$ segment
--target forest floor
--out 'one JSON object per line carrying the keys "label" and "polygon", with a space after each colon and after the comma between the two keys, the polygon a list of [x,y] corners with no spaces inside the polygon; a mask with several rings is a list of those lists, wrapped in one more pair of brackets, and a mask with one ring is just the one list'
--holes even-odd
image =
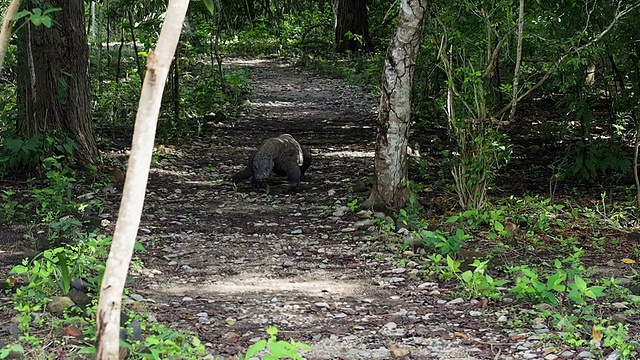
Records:
{"label": "forest floor", "polygon": [[[134,270],[130,297],[143,304],[158,321],[195,332],[214,354],[226,356],[240,352],[265,334],[265,329],[272,324],[279,329],[279,337],[304,342],[313,347],[306,359],[386,359],[400,357],[415,359],[573,359],[585,355],[580,348],[548,348],[540,336],[549,330],[542,319],[535,319],[533,308],[506,301],[490,303],[459,298],[453,285],[422,277],[427,268],[421,256],[401,260],[402,241],[392,241],[375,231],[369,211],[350,211],[347,204],[356,198],[365,199],[368,193],[357,188],[360,180],[371,176],[378,99],[356,86],[350,86],[274,60],[236,60],[233,66],[249,68],[254,89],[248,113],[209,123],[204,136],[174,148],[152,167],[139,236],[146,250],[138,254],[140,266]],[[314,160],[298,193],[288,194],[286,179],[272,182],[268,191],[252,189],[248,182],[235,185],[226,178],[244,167],[248,155],[264,138],[291,133],[301,144],[311,146]],[[606,276],[625,276],[630,270],[619,264],[619,258],[631,255],[638,242],[638,233],[620,231],[617,246],[604,254],[586,251],[589,265],[600,266]],[[528,188],[544,188],[546,183],[526,180],[531,163],[516,157],[509,182],[500,190],[520,194]],[[432,203],[424,204],[428,212],[446,213],[456,208],[456,197],[434,194]],[[105,203],[109,219],[115,224],[120,195],[114,192]],[[503,258],[538,256],[530,253],[503,253]],[[638,331],[638,316],[626,320]],[[548,160],[535,158],[542,165]]]}

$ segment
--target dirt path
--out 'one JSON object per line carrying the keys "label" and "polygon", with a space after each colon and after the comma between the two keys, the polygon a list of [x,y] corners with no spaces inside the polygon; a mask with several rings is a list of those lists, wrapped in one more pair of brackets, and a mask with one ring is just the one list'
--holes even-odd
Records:
{"label": "dirt path", "polygon": [[[186,147],[182,147],[152,170],[142,224],[141,241],[148,251],[140,255],[144,266],[138,271],[132,291],[149,301],[148,306],[160,321],[195,330],[216,354],[235,354],[263,335],[266,326],[277,325],[282,336],[306,342],[314,348],[306,359],[389,359],[392,344],[409,351],[412,359],[494,359],[498,350],[487,343],[463,339],[453,333],[460,332],[473,339],[481,335],[498,341],[500,334],[482,328],[482,321],[469,316],[469,311],[482,310],[477,302],[446,303],[453,298],[436,284],[421,280],[422,268],[415,261],[399,266],[391,251],[384,251],[384,242],[373,239],[367,214],[353,214],[343,207],[358,195],[350,192],[358,177],[371,173],[376,99],[363,93],[358,87],[346,86],[335,80],[322,79],[277,61],[248,61],[234,66],[248,66],[255,89],[251,113],[213,126],[207,135]],[[225,178],[242,167],[250,150],[265,138],[288,132],[313,149],[313,163],[299,194],[286,195],[286,182],[273,184],[268,194],[263,191],[253,192],[249,184],[239,184],[236,190]]]}

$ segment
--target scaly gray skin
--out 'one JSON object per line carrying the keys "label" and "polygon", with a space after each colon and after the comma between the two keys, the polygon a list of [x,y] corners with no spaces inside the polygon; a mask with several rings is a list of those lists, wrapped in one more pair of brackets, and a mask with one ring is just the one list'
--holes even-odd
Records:
{"label": "scaly gray skin", "polygon": [[285,134],[278,137],[267,139],[261,145],[249,158],[247,166],[231,178],[236,182],[252,178],[252,186],[256,187],[263,183],[271,176],[272,172],[279,176],[286,176],[290,183],[290,188],[295,190],[298,186],[303,175],[309,167],[311,163],[311,153],[308,147],[301,147],[291,135]]}

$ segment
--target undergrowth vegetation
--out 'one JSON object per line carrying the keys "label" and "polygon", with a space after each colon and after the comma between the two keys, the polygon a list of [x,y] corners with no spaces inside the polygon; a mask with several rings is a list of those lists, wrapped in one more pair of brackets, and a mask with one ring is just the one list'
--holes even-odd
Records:
{"label": "undergrowth vegetation", "polygon": [[586,205],[567,199],[562,203],[554,202],[549,198],[525,196],[501,199],[499,206],[480,211],[472,209],[444,217],[438,217],[427,220],[425,212],[414,195],[406,208],[399,210],[395,222],[374,220],[379,233],[398,240],[397,256],[401,266],[408,261],[423,262],[427,269],[423,275],[424,280],[437,280],[451,283],[457,290],[454,295],[466,299],[482,299],[491,303],[507,302],[517,308],[534,309],[535,317],[522,319],[505,325],[517,329],[528,323],[532,325],[541,321],[558,332],[539,334],[549,345],[560,347],[567,346],[589,349],[594,355],[613,350],[622,358],[629,359],[637,357],[640,343],[635,333],[629,331],[632,326],[626,319],[640,315],[640,295],[637,291],[640,274],[633,266],[640,252],[636,246],[633,254],[613,260],[623,271],[619,273],[604,273],[596,267],[588,265],[592,259],[585,259],[585,249],[596,255],[617,244],[617,240],[611,236],[604,235],[624,229],[632,229],[640,225],[632,202],[607,204],[603,193],[602,202]]}

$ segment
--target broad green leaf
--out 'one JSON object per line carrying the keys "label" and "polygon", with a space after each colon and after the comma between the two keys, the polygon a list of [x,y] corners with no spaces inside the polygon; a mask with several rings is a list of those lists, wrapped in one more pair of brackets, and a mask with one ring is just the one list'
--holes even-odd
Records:
{"label": "broad green leaf", "polygon": [[212,16],[215,16],[215,10],[213,0],[203,0],[204,4],[209,12]]}
{"label": "broad green leaf", "polygon": [[245,358],[248,359],[254,356],[259,352],[266,348],[267,342],[267,341],[263,339],[258,341],[252,345],[248,348],[246,353]]}
{"label": "broad green leaf", "polygon": [[574,279],[574,282],[576,286],[576,288],[582,291],[586,290],[587,286],[587,283],[578,275],[576,275]]}

